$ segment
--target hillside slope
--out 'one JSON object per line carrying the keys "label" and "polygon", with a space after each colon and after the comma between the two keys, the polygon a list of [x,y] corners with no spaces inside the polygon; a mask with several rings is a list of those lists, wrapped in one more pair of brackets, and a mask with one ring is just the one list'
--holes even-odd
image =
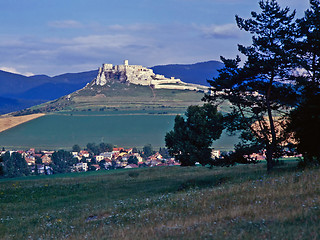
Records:
{"label": "hillside slope", "polygon": [[209,91],[207,87],[199,85],[186,83],[178,79],[172,78],[168,78],[163,75],[155,74],[152,70],[139,65],[129,65],[126,59],[123,65],[104,64],[99,69],[97,76],[83,88],[70,94],[68,94],[56,100],[33,107],[19,112],[18,115],[34,113],[43,113],[61,111],[112,111],[116,110],[133,111],[142,111],[149,110],[167,113],[168,111],[179,112],[183,112],[189,105],[202,104],[201,100],[205,91]]}
{"label": "hillside slope", "polygon": [[277,168],[270,174],[266,174],[265,164],[260,164],[210,169],[202,167],[163,167],[109,171],[101,171],[21,178],[0,181],[0,203],[2,223],[0,233],[0,239],[47,239],[52,238],[63,239],[67,237],[71,239],[199,239],[320,239],[319,222],[320,205],[319,194],[320,189],[319,180],[320,172],[319,168],[300,171],[295,168],[296,163],[286,163]]}
{"label": "hillside slope", "polygon": [[202,104],[201,100],[203,96],[203,92],[186,90],[154,89],[148,86],[143,86],[132,84],[126,84],[117,82],[113,82],[105,86],[87,86],[82,89],[53,101],[41,104],[18,112],[14,115],[21,115],[33,113],[44,113],[60,111],[128,111],[132,112],[137,111],[155,111],[160,113],[179,112],[184,112],[189,105]]}

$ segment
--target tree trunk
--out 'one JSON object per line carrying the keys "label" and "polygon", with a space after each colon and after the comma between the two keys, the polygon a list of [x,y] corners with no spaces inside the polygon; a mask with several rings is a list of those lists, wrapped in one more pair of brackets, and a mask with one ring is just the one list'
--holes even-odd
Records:
{"label": "tree trunk", "polygon": [[272,159],[274,151],[275,151],[277,139],[276,134],[273,118],[272,113],[270,102],[271,91],[273,82],[274,74],[273,72],[271,77],[269,86],[266,94],[266,98],[267,112],[270,126],[271,136],[271,142],[269,139],[265,139],[270,142],[267,147],[267,169],[269,173],[273,167],[273,164]]}
{"label": "tree trunk", "polygon": [[267,168],[267,172],[270,173],[273,168],[273,154],[274,150],[272,146],[270,146],[270,145],[266,147],[266,154]]}

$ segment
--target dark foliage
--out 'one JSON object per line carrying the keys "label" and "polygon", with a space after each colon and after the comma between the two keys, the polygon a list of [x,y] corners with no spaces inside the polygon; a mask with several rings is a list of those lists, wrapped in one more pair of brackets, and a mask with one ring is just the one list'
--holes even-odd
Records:
{"label": "dark foliage", "polygon": [[71,168],[69,168],[78,162],[76,158],[75,160],[73,156],[70,152],[62,150],[60,150],[58,151],[53,153],[52,156],[52,161],[51,166],[53,170],[54,173],[63,173],[70,172],[71,170]]}
{"label": "dark foliage", "polygon": [[87,145],[87,149],[91,154],[92,155],[98,155],[103,152],[111,152],[113,149],[113,145],[109,143],[101,143],[98,145],[97,145],[94,143],[88,143]]}
{"label": "dark foliage", "polygon": [[302,18],[297,20],[298,28],[296,41],[293,45],[295,53],[298,57],[297,65],[302,73],[295,75],[297,83],[296,85],[299,96],[299,105],[290,113],[289,120],[288,131],[294,133],[294,136],[297,142],[297,148],[298,152],[303,154],[304,158],[300,165],[305,166],[312,164],[320,164],[320,154],[319,147],[316,140],[320,138],[320,0],[310,0],[310,8],[305,12],[305,16]]}
{"label": "dark foliage", "polygon": [[145,158],[147,158],[153,154],[154,154],[154,152],[151,144],[146,144],[143,148],[143,152],[142,156]]}
{"label": "dark foliage", "polygon": [[182,166],[194,166],[196,162],[198,162],[203,165],[212,164],[211,153],[212,149],[210,147],[213,141],[220,137],[223,129],[222,114],[218,112],[216,107],[210,104],[205,104],[202,106],[189,106],[186,112],[186,120],[178,114],[175,119],[174,129],[166,134],[165,138],[166,146],[169,150],[169,153],[174,156],[179,160]]}
{"label": "dark foliage", "polygon": [[72,150],[74,152],[80,152],[81,150],[80,146],[78,144],[74,144],[76,145],[73,145]]}
{"label": "dark foliage", "polygon": [[320,155],[319,144],[318,140],[320,137],[320,92],[318,94],[311,96],[297,108],[291,112],[290,116],[290,120],[288,130],[294,133],[294,136],[297,141],[297,149],[299,153],[303,154],[305,164],[320,164]]}
{"label": "dark foliage", "polygon": [[166,148],[161,148],[160,146],[159,153],[165,158],[169,158],[170,157],[169,150]]}
{"label": "dark foliage", "polygon": [[3,160],[1,156],[0,157],[0,177],[4,175],[3,162]]}
{"label": "dark foliage", "polygon": [[128,160],[128,164],[134,164],[138,165],[138,160],[136,156],[130,156]]}
{"label": "dark foliage", "polygon": [[9,178],[13,177],[26,176],[30,174],[30,171],[27,164],[25,160],[21,155],[21,154],[17,152],[9,153],[11,152],[6,152],[3,156],[3,173],[4,177],[9,177]]}

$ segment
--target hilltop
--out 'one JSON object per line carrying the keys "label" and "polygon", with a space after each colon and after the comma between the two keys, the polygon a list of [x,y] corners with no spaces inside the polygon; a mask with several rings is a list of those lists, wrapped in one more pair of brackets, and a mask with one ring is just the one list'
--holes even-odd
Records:
{"label": "hilltop", "polygon": [[172,77],[167,79],[164,75],[156,74],[152,70],[139,65],[129,65],[127,59],[123,65],[104,64],[99,69],[96,77],[89,83],[81,89],[52,101],[18,112],[16,115],[21,115],[35,113],[43,113],[61,111],[117,111],[121,110],[130,111],[144,111],[148,110],[157,111],[162,113],[175,112],[183,112],[189,105],[196,104],[202,104],[201,99],[205,91],[209,91],[207,87],[202,85],[186,83],[179,79]]}

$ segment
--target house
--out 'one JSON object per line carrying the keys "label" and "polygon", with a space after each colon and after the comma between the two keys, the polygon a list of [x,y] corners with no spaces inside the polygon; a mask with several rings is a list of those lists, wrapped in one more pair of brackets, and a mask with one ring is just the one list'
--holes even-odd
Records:
{"label": "house", "polygon": [[129,153],[127,154],[132,154],[133,150],[133,148],[129,148],[131,149],[126,149],[125,152]]}
{"label": "house", "polygon": [[77,152],[71,152],[74,157],[77,157],[79,153]]}
{"label": "house", "polygon": [[92,164],[91,167],[94,167],[96,171],[100,170],[100,166],[97,164]]}
{"label": "house", "polygon": [[41,157],[42,161],[43,164],[48,165],[52,162],[51,156],[50,156],[46,154]]}
{"label": "house", "polygon": [[158,152],[154,154],[153,157],[159,160],[162,160],[163,158],[163,156]]}
{"label": "house", "polygon": [[38,174],[45,174],[45,166],[42,164],[36,164],[38,172]]}
{"label": "house", "polygon": [[158,165],[162,163],[163,162],[157,159],[152,159],[154,158],[150,159],[147,161],[147,164],[151,167],[157,166]]}
{"label": "house", "polygon": [[35,173],[37,169],[37,174],[41,174],[52,175],[53,173],[53,169],[49,166],[48,166],[41,164],[36,164],[31,167],[31,172]]}
{"label": "house", "polygon": [[113,155],[113,152],[104,152],[99,155],[104,156],[102,157],[107,158],[112,159]]}
{"label": "house", "polygon": [[117,153],[124,151],[124,148],[113,148],[113,152],[116,152],[114,153],[119,152]]}
{"label": "house", "polygon": [[139,167],[135,164],[130,164],[125,167],[126,169],[133,168],[137,168]]}
{"label": "house", "polygon": [[141,157],[139,153],[134,153],[133,156],[135,156],[138,160],[139,164],[141,162],[143,162],[143,158]]}
{"label": "house", "polygon": [[175,163],[175,159],[173,158],[167,160],[167,165],[170,166],[174,166]]}
{"label": "house", "polygon": [[26,150],[27,155],[31,155],[35,154],[35,149],[34,148],[30,148],[27,152]]}
{"label": "house", "polygon": [[101,155],[96,155],[98,156],[95,156],[96,161],[99,162],[105,159],[105,157]]}
{"label": "house", "polygon": [[122,157],[127,155],[127,153],[125,152],[120,152],[118,156]]}
{"label": "house", "polygon": [[83,157],[88,158],[90,155],[88,151],[82,150],[81,150],[79,155]]}
{"label": "house", "polygon": [[[252,153],[249,157],[250,159],[255,160],[265,160],[266,158],[265,154],[263,153]],[[247,157],[249,156],[244,156]]]}
{"label": "house", "polygon": [[220,150],[216,150],[212,149],[211,154],[211,158],[215,159],[216,158],[220,158],[221,152],[220,154]]}
{"label": "house", "polygon": [[77,172],[84,171],[86,171],[84,172],[88,171],[88,167],[87,163],[83,163],[82,162],[78,163],[73,166],[73,170]]}
{"label": "house", "polygon": [[110,161],[106,161],[105,165],[104,163],[104,168],[107,169],[111,167],[112,166],[112,162]]}
{"label": "house", "polygon": [[50,151],[46,150],[41,152],[44,154],[51,155],[55,152],[54,151]]}
{"label": "house", "polygon": [[35,164],[35,160],[36,160],[34,156],[28,156],[24,158],[26,159],[25,160],[29,166],[34,165]]}
{"label": "house", "polygon": [[52,175],[53,173],[53,169],[49,166],[44,166],[45,170],[45,174],[48,175]]}

